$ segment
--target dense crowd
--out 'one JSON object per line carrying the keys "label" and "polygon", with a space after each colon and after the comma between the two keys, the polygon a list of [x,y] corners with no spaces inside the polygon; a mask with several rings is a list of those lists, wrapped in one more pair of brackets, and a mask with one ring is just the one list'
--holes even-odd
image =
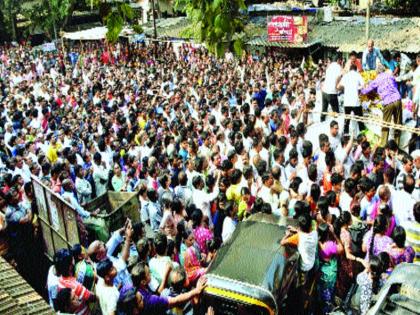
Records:
{"label": "dense crowd", "polygon": [[[206,273],[220,246],[230,238],[238,222],[258,212],[296,219],[296,226],[289,228],[280,245],[296,247],[300,255],[300,278],[316,278],[316,290],[312,292],[316,313],[325,314],[335,308],[337,297],[344,299],[354,283],[358,284],[360,314],[366,314],[372,300],[396,265],[405,262],[420,263],[420,153],[417,134],[403,151],[399,146],[399,130],[390,137],[387,129],[383,129],[381,142],[370,143],[364,131],[368,126],[347,121],[311,112],[315,108],[364,116],[359,94],[377,92],[382,101],[384,120],[404,124],[413,121],[418,125],[420,92],[420,56],[412,60],[402,53],[381,53],[370,40],[361,60],[353,52],[345,63],[339,55],[315,63],[310,57],[304,60],[272,51],[265,54],[244,52],[243,57],[236,60],[230,52],[219,60],[200,47],[187,44],[175,48],[170,44],[118,44],[114,46],[90,42],[49,53],[34,51],[25,46],[0,47],[1,92],[0,97],[0,157],[1,179],[0,202],[0,252],[22,272],[30,272],[32,262],[26,252],[40,232],[31,176],[36,177],[75,208],[82,226],[95,238],[85,237],[70,250],[62,249],[54,255],[47,282],[49,302],[57,312],[76,314],[193,314],[198,308],[200,295],[206,285]],[[103,219],[98,216],[99,211],[88,212],[83,205],[109,191],[139,193],[141,222],[128,222],[110,236],[105,232]],[[378,77],[366,86],[359,72],[376,69]]]}

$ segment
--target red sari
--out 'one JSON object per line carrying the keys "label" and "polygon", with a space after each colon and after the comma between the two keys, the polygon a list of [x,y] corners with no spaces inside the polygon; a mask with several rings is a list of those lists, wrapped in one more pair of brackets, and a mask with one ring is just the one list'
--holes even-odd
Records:
{"label": "red sari", "polygon": [[187,277],[190,283],[195,283],[200,277],[204,275],[206,271],[205,268],[201,267],[200,261],[198,257],[198,253],[194,246],[189,246],[184,254],[184,267],[187,274]]}

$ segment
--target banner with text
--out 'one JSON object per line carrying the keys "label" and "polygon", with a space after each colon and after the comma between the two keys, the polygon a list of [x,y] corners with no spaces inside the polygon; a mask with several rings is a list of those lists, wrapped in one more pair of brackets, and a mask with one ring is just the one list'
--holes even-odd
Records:
{"label": "banner with text", "polygon": [[308,28],[307,23],[307,16],[275,16],[269,17],[267,19],[268,40],[272,42],[279,42],[300,43],[305,42],[307,39]]}

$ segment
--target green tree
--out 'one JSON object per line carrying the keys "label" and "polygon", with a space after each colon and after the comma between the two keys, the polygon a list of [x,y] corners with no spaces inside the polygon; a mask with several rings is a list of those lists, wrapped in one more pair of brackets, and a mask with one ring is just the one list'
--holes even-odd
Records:
{"label": "green tree", "polygon": [[40,0],[24,13],[32,22],[32,29],[39,28],[45,32],[50,34],[54,34],[54,38],[57,40],[58,30],[64,27],[67,22],[69,15],[70,17],[76,0]]}
{"label": "green tree", "polygon": [[107,28],[107,34],[106,34],[108,42],[113,43],[117,41],[120,34],[123,28],[126,23],[131,21],[135,18],[135,14],[133,10],[129,4],[118,1],[109,2],[101,0],[86,0],[88,4],[98,8],[103,22],[106,24]]}
{"label": "green tree", "polygon": [[10,33],[13,40],[17,40],[17,36],[16,17],[20,10],[20,1],[18,0],[0,0],[0,9],[2,12],[4,23],[6,27],[6,32]]}
{"label": "green tree", "polygon": [[420,8],[419,1],[417,0],[385,0],[384,2],[389,8],[394,9],[406,14],[415,15],[420,13]]}
{"label": "green tree", "polygon": [[242,33],[244,29],[244,23],[243,18],[240,13],[240,9],[247,9],[243,0],[177,0],[176,4],[176,8],[183,8],[192,24],[186,32],[186,35],[192,37],[201,42],[205,43],[209,50],[220,57],[228,47],[233,43],[232,47],[236,54],[240,55],[242,51]]}

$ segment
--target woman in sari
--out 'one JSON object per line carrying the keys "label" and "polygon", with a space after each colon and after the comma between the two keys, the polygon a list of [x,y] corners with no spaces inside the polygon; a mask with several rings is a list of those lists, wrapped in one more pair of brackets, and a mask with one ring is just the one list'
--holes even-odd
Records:
{"label": "woman in sari", "polygon": [[378,215],[375,219],[372,229],[366,233],[363,239],[362,249],[366,254],[365,260],[369,261],[370,257],[375,256],[384,251],[387,251],[389,247],[393,242],[391,238],[385,234],[388,228],[388,223],[387,218],[383,215]]}
{"label": "woman in sari", "polygon": [[194,245],[195,241],[194,234],[193,232],[189,232],[188,237],[185,241],[186,248],[183,254],[181,248],[181,252],[183,255],[184,267],[186,272],[189,283],[194,285],[199,278],[206,273],[207,269],[202,267],[200,254]]}
{"label": "woman in sari", "polygon": [[393,232],[392,238],[394,243],[390,245],[387,251],[390,255],[394,266],[404,262],[408,263],[412,263],[415,256],[415,252],[412,246],[405,246],[406,237],[406,233],[404,228],[400,226],[396,226]]}
{"label": "woman in sari", "polygon": [[337,277],[338,266],[337,257],[343,253],[344,249],[340,240],[336,235],[331,225],[323,223],[318,226],[319,244],[319,251],[320,273],[318,284],[319,301],[321,302],[321,313],[326,314],[332,311],[333,307]]}
{"label": "woman in sari", "polygon": [[212,232],[206,225],[205,219],[201,210],[197,209],[192,213],[193,230],[194,236],[199,249],[202,254],[207,254],[207,248],[206,244],[208,240],[209,241],[213,239],[213,234]]}

